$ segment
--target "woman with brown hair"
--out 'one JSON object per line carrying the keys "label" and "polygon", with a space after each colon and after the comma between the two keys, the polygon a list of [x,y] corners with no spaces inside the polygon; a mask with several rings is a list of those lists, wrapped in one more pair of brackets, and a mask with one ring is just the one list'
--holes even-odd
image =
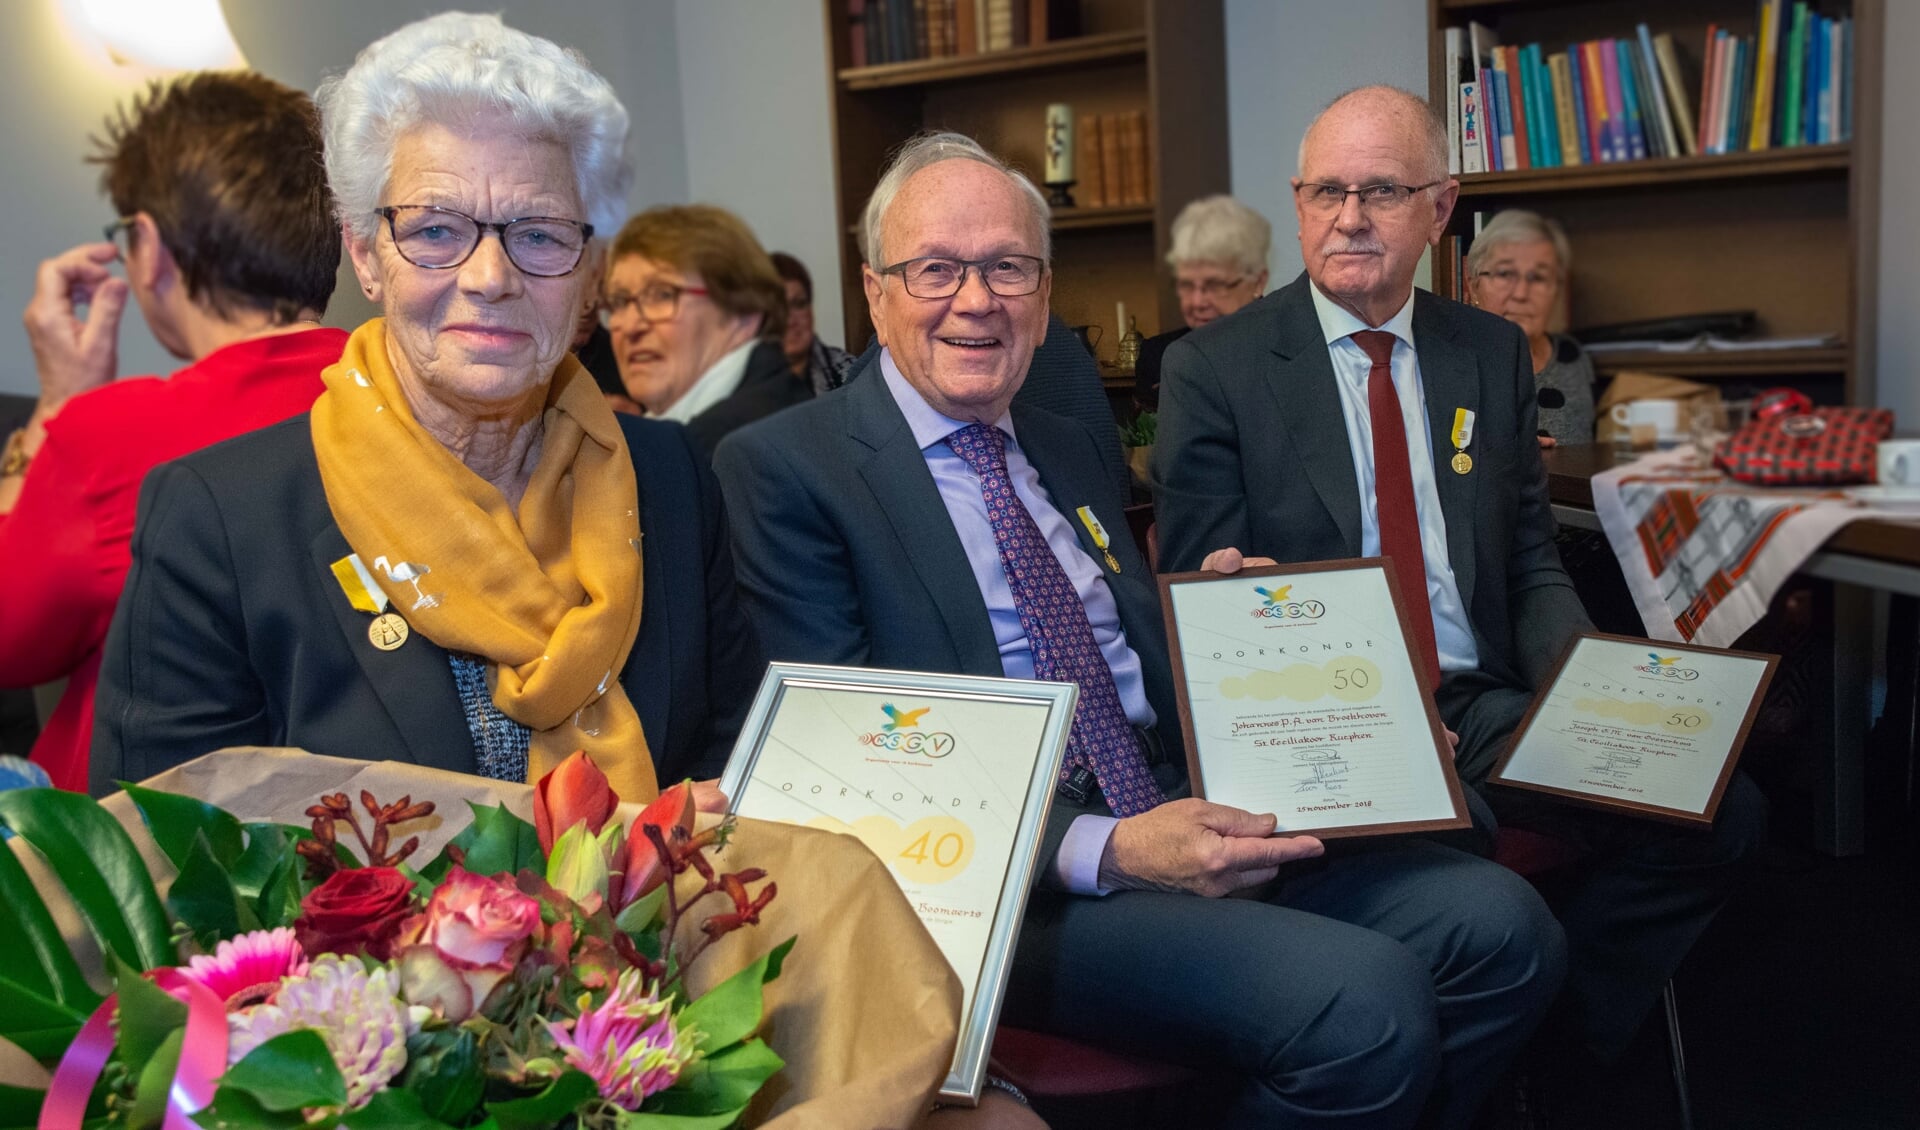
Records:
{"label": "woman with brown hair", "polygon": [[814,390],[791,370],[781,345],[786,323],[787,293],[770,259],[745,223],[724,208],[697,205],[655,207],[630,218],[614,239],[605,289],[608,324],[625,387],[650,417],[683,422],[696,443],[709,453],[722,437],[738,427],[810,398]]}

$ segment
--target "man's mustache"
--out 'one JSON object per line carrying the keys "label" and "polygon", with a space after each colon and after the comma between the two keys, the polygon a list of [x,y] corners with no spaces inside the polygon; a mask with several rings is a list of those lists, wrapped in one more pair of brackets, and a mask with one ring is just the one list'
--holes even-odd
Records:
{"label": "man's mustache", "polygon": [[1349,239],[1323,246],[1322,251],[1323,258],[1338,254],[1361,254],[1384,255],[1386,250],[1381,242],[1371,238]]}

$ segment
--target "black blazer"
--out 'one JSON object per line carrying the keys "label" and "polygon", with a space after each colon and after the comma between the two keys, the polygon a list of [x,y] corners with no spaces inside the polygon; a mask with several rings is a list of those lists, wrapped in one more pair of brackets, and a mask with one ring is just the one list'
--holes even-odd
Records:
{"label": "black blazer", "polygon": [[[872,376],[727,437],[713,460],[728,501],[744,604],[770,659],[995,676],[1004,674],[987,609],[927,464],[885,381]],[[1016,401],[1011,409],[1015,432],[1046,490],[1096,564],[1105,559],[1074,512],[1088,505],[1109,534],[1119,573],[1103,568],[1128,641],[1141,659],[1146,694],[1158,718],[1160,739],[1175,766],[1185,766],[1156,584],[1131,538],[1094,439],[1080,423]],[[1091,810],[1055,800],[1043,858],[1051,859],[1072,817]]]}
{"label": "black blazer", "polygon": [[[1360,497],[1329,351],[1303,274],[1292,284],[1172,344],[1165,357],[1154,469],[1160,564],[1169,571],[1195,570],[1209,551],[1230,546],[1287,563],[1359,557],[1361,548]],[[1451,565],[1472,627],[1481,670],[1505,684],[1531,688],[1545,675],[1569,636],[1591,628],[1554,545],[1555,528],[1536,436],[1537,399],[1527,342],[1518,327],[1493,315],[1417,290],[1413,324]],[[1452,471],[1451,425],[1459,406],[1476,412],[1469,475]]]}
{"label": "black blazer", "polygon": [[[214,749],[238,745],[287,745],[334,756],[403,761],[474,773],[475,753],[446,652],[418,633],[394,651],[379,651],[368,640],[369,615],[351,608],[329,566],[352,551],[332,518],[320,481],[308,419],[304,415],[161,465],[142,488],[128,580],[104,646],[92,750],[91,789],[110,792],[114,781],[141,779]],[[724,764],[764,666],[738,602],[721,498],[706,463],[679,425],[621,416],[639,487],[644,553],[644,601],[639,635],[620,679],[641,718],[661,781],[715,776]]]}
{"label": "black blazer", "polygon": [[807,377],[793,373],[778,341],[762,341],[751,351],[740,383],[732,394],[687,422],[686,427],[690,437],[704,454],[709,456],[722,438],[737,428],[812,398],[813,391]]}

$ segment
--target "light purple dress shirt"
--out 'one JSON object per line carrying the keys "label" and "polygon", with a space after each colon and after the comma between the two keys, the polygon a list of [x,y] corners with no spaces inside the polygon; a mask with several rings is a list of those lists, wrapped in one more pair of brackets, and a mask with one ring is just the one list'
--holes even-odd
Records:
{"label": "light purple dress shirt", "polygon": [[[880,354],[880,370],[921,451],[961,543],[989,614],[1005,675],[1010,678],[1034,679],[1033,653],[1014,605],[977,475],[944,441],[949,434],[968,425],[937,412],[906,380],[887,351]],[[1154,726],[1157,717],[1146,699],[1140,661],[1125,639],[1114,599],[1104,580],[1104,568],[1085,553],[1068,519],[1050,499],[1032,463],[1025,456],[1008,413],[994,423],[1009,438],[1006,450],[1007,469],[1016,493],[1032,516],[1083,602],[1096,642],[1111,669],[1122,705],[1130,721],[1138,726]],[[1055,879],[1069,891],[1086,894],[1107,893],[1098,888],[1098,866],[1115,819],[1089,815],[1075,819],[1055,860]]]}

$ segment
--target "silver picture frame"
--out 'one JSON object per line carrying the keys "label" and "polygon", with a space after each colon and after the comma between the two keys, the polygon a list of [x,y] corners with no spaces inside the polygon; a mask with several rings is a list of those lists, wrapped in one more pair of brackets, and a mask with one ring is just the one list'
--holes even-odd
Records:
{"label": "silver picture frame", "polygon": [[972,980],[952,1066],[940,1092],[942,1101],[978,1104],[1027,898],[1043,860],[1038,855],[1078,697],[1078,687],[1069,683],[777,662],[769,665],[720,782],[735,813],[755,818],[755,772],[782,759],[799,757],[816,770],[825,768],[817,758],[824,756],[834,761],[834,775],[843,781],[862,769],[863,756],[853,744],[829,745],[825,735],[812,752],[782,746],[770,750],[769,739],[791,691],[800,689],[887,695],[911,695],[921,699],[1046,708],[1047,714],[1031,750],[1021,750],[1028,770],[1020,801],[983,956],[977,971],[954,970],[965,985]]}

